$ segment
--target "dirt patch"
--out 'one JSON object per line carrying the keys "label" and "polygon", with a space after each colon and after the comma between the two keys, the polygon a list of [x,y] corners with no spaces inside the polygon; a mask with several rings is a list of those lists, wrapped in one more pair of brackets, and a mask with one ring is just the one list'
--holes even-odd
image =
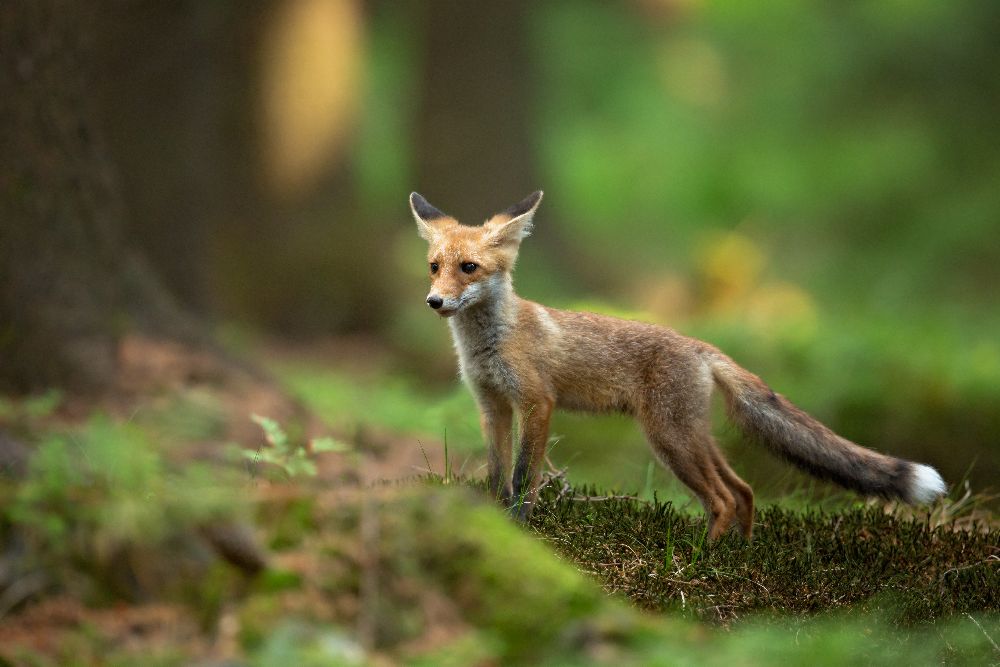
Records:
{"label": "dirt patch", "polygon": [[147,400],[193,390],[207,392],[215,398],[222,411],[222,420],[226,425],[224,438],[249,443],[259,438],[259,428],[248,418],[252,414],[262,414],[283,422],[295,420],[305,421],[309,427],[319,425],[302,405],[289,396],[273,378],[259,368],[226,356],[172,342],[130,335],[121,342],[119,353],[119,374],[112,402],[118,413],[133,411]]}

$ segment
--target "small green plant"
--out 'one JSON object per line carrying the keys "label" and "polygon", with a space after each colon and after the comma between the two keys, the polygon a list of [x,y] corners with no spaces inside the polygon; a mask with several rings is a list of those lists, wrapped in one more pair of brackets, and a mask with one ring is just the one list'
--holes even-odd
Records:
{"label": "small green plant", "polygon": [[453,478],[451,465],[448,446],[447,430],[445,428],[443,445],[444,449],[444,476],[443,483],[447,484],[451,483]]}
{"label": "small green plant", "polygon": [[696,566],[698,562],[701,558],[704,552],[705,545],[708,529],[708,524],[706,520],[702,529],[698,535],[697,541],[688,542],[692,547],[692,553],[689,565],[692,567]]}
{"label": "small green plant", "polygon": [[668,572],[674,568],[674,549],[673,528],[673,524],[668,523],[666,527],[665,544],[663,551],[663,559],[664,567]]}
{"label": "small green plant", "polygon": [[289,478],[305,476],[315,476],[318,472],[312,456],[316,454],[328,452],[344,452],[350,450],[349,446],[330,437],[313,438],[308,445],[292,443],[283,427],[275,420],[255,414],[250,418],[262,428],[269,447],[262,447],[255,449],[244,448],[241,455],[254,463],[264,463],[279,469]]}

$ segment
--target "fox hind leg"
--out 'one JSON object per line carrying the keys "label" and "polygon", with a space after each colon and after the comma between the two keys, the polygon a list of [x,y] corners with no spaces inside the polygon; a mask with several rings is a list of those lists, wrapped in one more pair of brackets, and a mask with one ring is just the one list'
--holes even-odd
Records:
{"label": "fox hind leg", "polygon": [[[735,523],[739,524],[743,534],[747,535],[752,523],[752,493],[747,485],[735,475],[725,462],[715,445],[705,419],[698,417],[680,424],[664,416],[672,413],[666,409],[656,409],[641,416],[647,438],[655,454],[696,496],[702,503],[709,517],[708,535],[711,540],[717,539]],[[747,505],[747,493],[750,493],[750,506]]]}
{"label": "fox hind leg", "polygon": [[716,468],[721,479],[727,485],[737,504],[735,521],[743,536],[748,540],[752,538],[754,511],[754,496],[751,487],[732,470],[721,451],[713,441],[709,443],[712,450]]}

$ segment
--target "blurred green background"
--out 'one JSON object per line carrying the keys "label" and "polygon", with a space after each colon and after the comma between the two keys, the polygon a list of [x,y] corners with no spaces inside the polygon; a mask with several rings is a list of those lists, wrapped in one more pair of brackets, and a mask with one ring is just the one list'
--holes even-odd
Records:
{"label": "blurred green background", "polygon": [[[291,386],[339,429],[384,428],[411,439],[448,437],[450,449],[474,473],[481,447],[473,401],[458,384],[447,327],[426,309],[424,250],[410,220],[406,197],[414,189],[466,223],[477,223],[540,187],[547,194],[515,278],[521,295],[557,307],[588,309],[658,322],[712,342],[842,434],[869,446],[934,464],[953,485],[969,474],[976,490],[995,484],[1000,467],[1000,245],[995,238],[1000,226],[1000,3],[990,1],[754,2],[686,0],[453,2],[365,2],[346,0],[221,1],[210,3],[113,3],[91,10],[91,92],[122,202],[123,233],[184,309],[213,324],[233,346],[262,339],[314,349],[310,362],[272,364]],[[639,432],[625,419],[560,416],[551,459],[577,481],[644,493],[669,486],[669,475],[652,466]],[[767,495],[802,486],[804,481],[722,428],[738,470]]]}

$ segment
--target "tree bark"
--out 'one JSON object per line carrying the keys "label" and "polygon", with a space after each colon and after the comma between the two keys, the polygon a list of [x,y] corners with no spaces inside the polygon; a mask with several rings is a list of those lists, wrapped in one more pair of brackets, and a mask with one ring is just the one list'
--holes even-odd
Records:
{"label": "tree bark", "polygon": [[0,385],[20,392],[54,385],[91,390],[105,388],[114,380],[119,336],[130,325],[139,321],[170,335],[192,334],[196,327],[177,307],[141,258],[129,250],[123,238],[124,213],[121,195],[92,96],[94,8],[88,3],[65,0],[25,0],[0,3],[0,90],[5,91],[0,104],[0,252]]}
{"label": "tree bark", "polygon": [[18,389],[65,382],[90,386],[105,384],[115,365],[117,285],[113,277],[116,257],[119,253],[121,208],[113,176],[88,102],[86,78],[82,64],[87,47],[82,12],[71,2],[36,2],[27,0],[0,4],[0,90],[6,91],[0,111],[0,144],[4,162],[0,208],[0,377]]}
{"label": "tree bark", "polygon": [[220,225],[247,199],[259,198],[253,166],[259,161],[249,137],[256,131],[248,122],[256,112],[254,43],[274,1],[246,3],[230,0],[203,2],[128,2],[98,3],[94,56],[103,75],[94,81],[111,158],[119,170],[124,201],[129,213],[124,223],[124,233],[184,307],[209,317],[216,309],[212,284],[212,252]]}
{"label": "tree bark", "polygon": [[[475,225],[538,189],[546,189],[538,171],[538,138],[532,134],[532,123],[536,116],[536,84],[531,53],[531,3],[526,0],[511,0],[504,2],[471,2],[467,0],[429,0],[419,5],[423,60],[420,64],[420,100],[415,126],[415,156],[418,191],[464,224]],[[556,208],[545,207],[545,223],[536,225],[528,251],[543,253],[556,274],[571,277],[574,284],[589,291],[607,286],[593,271],[580,271],[579,257],[587,257],[571,235],[561,232],[552,215]]]}
{"label": "tree bark", "polygon": [[418,189],[443,210],[468,224],[475,224],[540,187],[535,169],[536,158],[530,131],[533,95],[530,64],[527,52],[528,4],[525,0],[502,2],[470,2],[466,0],[430,0],[423,5],[423,50],[421,103],[416,124]]}

